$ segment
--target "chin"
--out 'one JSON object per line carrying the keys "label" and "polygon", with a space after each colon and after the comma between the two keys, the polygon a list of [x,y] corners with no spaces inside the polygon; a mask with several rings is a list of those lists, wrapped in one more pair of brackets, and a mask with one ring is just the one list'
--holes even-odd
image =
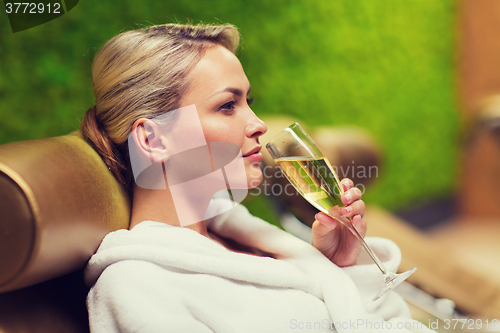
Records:
{"label": "chin", "polygon": [[248,189],[252,189],[256,187],[262,182],[263,178],[262,170],[261,170],[259,165],[260,164],[256,163],[250,166],[246,171],[247,175],[247,187]]}
{"label": "chin", "polygon": [[263,178],[262,173],[258,174],[260,175],[251,176],[247,178],[247,187],[248,189],[252,189],[256,187],[261,183]]}

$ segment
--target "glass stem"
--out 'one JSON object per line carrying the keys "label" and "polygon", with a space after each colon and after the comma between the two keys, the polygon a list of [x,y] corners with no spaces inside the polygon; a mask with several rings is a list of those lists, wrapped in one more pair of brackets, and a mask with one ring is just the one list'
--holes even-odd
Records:
{"label": "glass stem", "polygon": [[343,225],[344,225],[351,231],[361,244],[368,253],[380,270],[384,276],[385,277],[389,274],[382,263],[376,255],[368,245],[363,238],[359,233],[353,224],[351,219],[350,217],[342,216],[340,220]]}

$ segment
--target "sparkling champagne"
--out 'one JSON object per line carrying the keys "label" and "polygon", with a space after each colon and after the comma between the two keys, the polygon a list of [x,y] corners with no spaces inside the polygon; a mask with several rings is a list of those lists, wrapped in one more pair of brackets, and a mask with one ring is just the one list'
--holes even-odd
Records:
{"label": "sparkling champagne", "polygon": [[387,271],[380,260],[365,241],[352,222],[350,217],[343,216],[341,197],[343,189],[334,170],[311,138],[298,123],[294,123],[279,133],[265,146],[289,181],[299,192],[303,197],[319,210],[335,218],[348,228],[366,250],[384,276],[384,284],[382,289],[374,299],[380,298],[383,294],[392,289],[403,281],[415,271],[416,267],[403,273],[398,274]]}
{"label": "sparkling champagne", "polygon": [[290,157],[280,158],[275,160],[287,178],[294,186],[304,198],[319,210],[325,213],[332,213],[332,208],[344,206],[341,200],[341,196],[343,193],[343,189],[337,176],[333,170],[329,162],[324,158]]}

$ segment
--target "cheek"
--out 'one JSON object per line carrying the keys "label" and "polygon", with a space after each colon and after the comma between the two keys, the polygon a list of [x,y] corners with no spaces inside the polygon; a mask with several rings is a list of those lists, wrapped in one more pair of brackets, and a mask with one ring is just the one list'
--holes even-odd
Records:
{"label": "cheek", "polygon": [[232,126],[229,123],[220,121],[209,121],[201,124],[204,132],[206,141],[209,142],[228,142],[233,143],[237,145],[241,148],[243,146],[244,138],[244,132],[240,131],[237,126]]}

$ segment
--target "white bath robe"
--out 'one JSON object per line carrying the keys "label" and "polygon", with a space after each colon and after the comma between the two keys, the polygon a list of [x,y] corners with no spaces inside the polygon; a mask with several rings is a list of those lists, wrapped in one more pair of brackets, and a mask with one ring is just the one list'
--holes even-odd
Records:
{"label": "white bath robe", "polygon": [[[85,274],[86,282],[92,286],[87,299],[91,332],[172,332],[181,333],[224,332],[228,333],[249,332],[255,333],[308,332],[364,332],[406,332],[405,326],[414,332],[429,332],[426,327],[410,318],[408,307],[398,294],[390,292],[377,301],[371,301],[382,286],[382,275],[376,266],[363,253],[356,266],[341,268],[332,263],[311,245],[252,215],[241,205],[207,221],[208,229],[223,237],[230,238],[269,254],[274,257],[261,257],[233,252],[192,230],[151,221],[142,222],[130,230],[121,230],[108,234],[87,266]],[[366,239],[389,270],[396,271],[401,258],[400,251],[392,241],[378,238]]]}

